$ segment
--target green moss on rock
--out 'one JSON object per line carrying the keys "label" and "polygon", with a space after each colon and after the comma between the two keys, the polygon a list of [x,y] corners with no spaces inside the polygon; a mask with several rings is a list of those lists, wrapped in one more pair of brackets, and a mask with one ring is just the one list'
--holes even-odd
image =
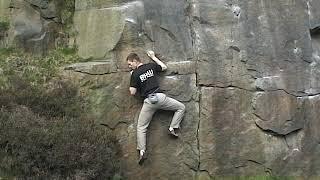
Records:
{"label": "green moss on rock", "polygon": [[0,32],[3,32],[8,30],[9,28],[10,23],[6,21],[0,21]]}

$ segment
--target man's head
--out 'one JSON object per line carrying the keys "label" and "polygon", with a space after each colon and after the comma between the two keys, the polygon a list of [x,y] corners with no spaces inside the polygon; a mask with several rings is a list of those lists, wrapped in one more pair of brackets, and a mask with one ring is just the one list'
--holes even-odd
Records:
{"label": "man's head", "polygon": [[132,70],[137,68],[140,63],[141,63],[141,61],[139,57],[136,53],[130,53],[127,57],[127,61],[129,68],[133,69]]}

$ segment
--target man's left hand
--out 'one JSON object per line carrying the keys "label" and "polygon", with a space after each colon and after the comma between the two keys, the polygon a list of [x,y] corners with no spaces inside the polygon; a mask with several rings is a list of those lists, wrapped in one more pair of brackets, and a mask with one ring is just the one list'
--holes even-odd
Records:
{"label": "man's left hand", "polygon": [[151,58],[155,57],[155,55],[154,51],[150,50],[148,50],[147,53],[147,55]]}

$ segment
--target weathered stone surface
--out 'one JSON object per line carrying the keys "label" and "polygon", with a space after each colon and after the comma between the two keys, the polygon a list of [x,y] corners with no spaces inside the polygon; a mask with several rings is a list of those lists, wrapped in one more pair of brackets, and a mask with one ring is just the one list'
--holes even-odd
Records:
{"label": "weathered stone surface", "polygon": [[256,122],[259,127],[265,130],[271,131],[281,135],[285,135],[297,130],[303,128],[305,120],[303,111],[301,111],[301,104],[296,96],[290,95],[283,91],[272,91],[274,92],[257,93],[255,98],[253,104],[255,110],[254,114],[260,118]]}
{"label": "weathered stone surface", "polygon": [[24,39],[32,38],[32,37],[37,35],[41,33],[42,31],[42,21],[40,15],[41,14],[30,7],[29,4],[25,3],[22,1],[13,1],[15,2],[11,4],[16,8],[17,8],[17,12],[15,16],[14,15],[13,23],[15,27],[15,34],[17,34],[17,36],[22,35],[24,36]]}
{"label": "weathered stone surface", "polygon": [[[88,30],[78,31],[78,38],[88,37],[89,32],[100,30],[99,39],[91,42],[100,42],[101,37],[112,37],[111,41],[100,43],[95,49],[89,52],[88,39],[79,43],[82,47],[78,54],[97,59],[109,56],[113,59],[118,71],[127,71],[126,56],[131,52],[137,52],[145,64],[151,60],[145,54],[146,49],[153,49],[170,68],[161,77],[161,85],[167,94],[187,104],[187,114],[182,131],[183,137],[177,142],[167,139],[165,133],[171,113],[159,111],[150,125],[148,147],[150,154],[143,169],[136,166],[135,133],[135,124],[139,113],[138,102],[130,101],[132,112],[120,115],[120,110],[112,109],[101,113],[94,113],[97,120],[104,123],[119,136],[123,153],[121,157],[123,161],[122,166],[124,175],[130,179],[175,179],[208,178],[218,175],[292,175],[317,174],[313,164],[318,164],[318,160],[312,161],[308,154],[316,155],[319,151],[316,145],[308,146],[317,133],[307,128],[310,124],[316,125],[315,114],[309,117],[305,109],[315,112],[304,96],[320,94],[319,71],[319,46],[317,31],[313,30],[310,38],[309,29],[313,29],[309,23],[308,1],[253,1],[224,0],[213,3],[207,0],[189,1],[107,1],[103,2],[98,0],[84,1],[78,0],[76,4],[77,26],[87,20],[89,16],[84,19],[78,15],[87,16],[86,11],[97,21],[101,18],[98,14],[103,12],[112,16],[117,15],[118,21],[106,20],[110,31],[104,31],[107,25],[83,26]],[[127,93],[125,88],[121,91],[109,90],[107,94],[105,88],[115,86],[111,81],[120,81],[121,77],[116,74],[106,75],[105,80],[94,81],[98,88],[89,88],[92,97],[109,97],[113,94]],[[103,112],[99,106],[109,106],[110,104],[95,103],[100,98],[91,98],[96,112]],[[112,121],[103,121],[101,114],[112,114]],[[84,87],[91,86],[89,82],[80,79]],[[302,161],[301,165],[294,164],[298,159]],[[166,159],[174,159],[174,162]]]}
{"label": "weathered stone surface", "polygon": [[[56,40],[61,29],[61,24],[54,22],[55,21],[45,19],[42,15],[42,11],[33,7],[36,5],[40,6],[44,6],[44,1],[33,1],[29,3],[36,3],[34,4],[30,4],[26,1],[20,0],[14,0],[9,4],[12,9],[11,14],[11,24],[8,36],[9,46],[13,47],[17,47],[22,49],[27,52],[37,55],[43,55],[56,47]],[[54,6],[49,4],[48,9],[50,7]],[[47,9],[42,10],[49,12],[49,10]]]}
{"label": "weathered stone surface", "polygon": [[209,87],[201,89],[200,110],[199,142],[200,146],[200,170],[207,170],[211,176],[222,175],[264,175],[270,173],[272,168],[270,165],[277,156],[286,151],[286,146],[281,139],[262,133],[254,123],[255,118],[253,114],[253,110],[250,106],[253,95],[251,92],[234,88],[214,88]]}
{"label": "weathered stone surface", "polygon": [[[248,68],[257,72],[257,78],[263,78],[258,80],[269,81],[269,84],[279,84],[279,79],[280,81],[281,87],[272,87],[266,86],[261,88],[266,90],[277,89],[283,89],[292,94],[301,95],[305,94],[310,88],[310,84],[309,63],[312,62],[311,53],[312,55],[310,36],[308,32],[309,26],[307,22],[308,17],[305,8],[307,3],[300,1],[293,2],[285,1],[278,2],[264,1],[259,5],[249,1],[243,3],[243,4],[247,19],[243,19],[243,32],[246,32],[242,39],[246,46],[244,51],[246,62]],[[253,6],[257,8],[252,9]]]}
{"label": "weathered stone surface", "polygon": [[113,61],[101,61],[99,62],[92,62],[78,63],[70,65],[66,67],[65,66],[65,70],[72,70],[78,72],[85,73],[93,75],[100,75],[117,72],[117,69]]}
{"label": "weathered stone surface", "polygon": [[[313,0],[281,0],[277,1],[263,0],[222,0],[213,2],[208,0],[142,0],[138,1],[124,0],[76,0],[74,22],[76,33],[75,41],[81,57],[90,59],[90,62],[75,64],[67,68],[65,77],[71,79],[78,84],[80,94],[86,98],[88,115],[114,133],[121,145],[121,174],[128,179],[210,179],[214,176],[245,175],[320,176],[319,168],[320,162],[319,127],[320,60],[319,1]],[[187,108],[187,113],[182,125],[181,137],[177,140],[169,139],[166,132],[172,113],[162,111],[156,112],[148,132],[148,159],[143,167],[137,165],[136,148],[136,123],[141,105],[138,99],[128,96],[129,76],[126,58],[130,52],[137,52],[145,64],[150,61],[145,52],[149,48],[160,54],[160,59],[168,65],[168,70],[161,75],[161,87],[169,95],[185,103]],[[14,9],[14,29],[25,41],[19,42],[34,47],[50,42],[40,37],[51,27],[45,25],[44,17],[53,17],[54,8],[50,11],[50,4],[42,4],[49,1],[29,0],[36,8],[32,9],[26,1],[15,0],[16,4]],[[40,40],[28,44],[30,39]]]}
{"label": "weathered stone surface", "polygon": [[144,55],[146,50],[150,49],[166,57],[170,61],[185,61],[193,57],[191,35],[188,22],[188,17],[184,15],[185,7],[188,3],[179,0],[174,2],[168,1],[164,2],[160,1],[135,1],[121,5],[119,8],[124,8],[124,11],[126,23],[121,39],[114,50],[115,56],[119,59],[118,66],[122,68],[126,67],[125,59],[127,54],[133,51],[137,52],[141,55],[142,59],[149,59]]}
{"label": "weathered stone surface", "polygon": [[144,40],[145,38],[142,33],[143,13],[144,12],[142,3],[138,1],[138,2],[127,4],[120,7],[124,10],[125,18],[125,24],[121,37],[118,42],[113,51],[112,51],[117,60],[117,66],[120,68],[127,68],[127,63],[126,58],[129,53],[134,52],[138,53],[140,58],[145,62],[150,59],[147,57],[146,52],[147,48],[144,47],[149,43]]}
{"label": "weathered stone surface", "polygon": [[[95,69],[96,63],[79,64],[69,69],[79,72],[74,74],[91,106],[90,115],[117,135],[122,149],[122,163],[123,175],[131,179],[175,179],[208,178],[219,175],[319,175],[316,167],[319,163],[319,135],[316,129],[318,122],[317,105],[319,101],[316,95],[320,92],[319,74],[320,50],[318,31],[312,27],[315,22],[311,15],[317,13],[309,7],[312,1],[258,1],[221,1],[213,3],[207,0],[191,1],[98,1],[80,1],[76,2],[77,26],[90,18],[83,19],[78,15],[87,16],[84,12],[88,12],[95,21],[104,16],[98,13],[109,13],[111,17],[117,14],[117,21],[106,20],[108,25],[83,26],[88,30],[79,31],[77,39],[85,37],[91,32],[102,29],[98,39],[91,42],[100,42],[101,37],[109,37],[113,40],[99,44],[98,51],[87,51],[89,40],[78,42],[80,46],[86,44],[78,53],[96,59],[105,59],[111,57],[110,64],[116,64],[116,73],[104,75],[88,75],[113,72],[108,66]],[[149,129],[148,144],[148,159],[142,168],[136,165],[136,124],[141,104],[135,99],[127,99],[128,77],[126,57],[132,51],[137,52],[145,64],[151,60],[145,54],[146,49],[153,49],[169,67],[166,73],[161,75],[161,87],[169,95],[185,103],[187,107],[187,114],[183,122],[182,137],[177,141],[169,140],[165,132],[173,113],[160,111],[156,113]],[[111,118],[106,118],[107,113]]]}
{"label": "weathered stone surface", "polygon": [[[307,147],[312,147],[314,146],[318,148],[320,140],[320,133],[318,129],[318,128],[320,124],[319,113],[318,108],[320,108],[320,96],[318,95],[314,95],[316,96],[311,96],[304,98],[305,103],[304,104],[303,108],[306,112],[306,122],[305,129],[306,127],[305,134],[304,143],[303,145]],[[305,149],[309,149],[311,148],[307,148]]]}
{"label": "weathered stone surface", "polygon": [[[119,9],[111,8],[112,9],[91,10],[75,11],[74,21],[75,27],[78,33],[77,44],[80,57],[85,58],[103,59],[107,53],[115,47],[119,40],[124,27],[124,17]],[[105,20],[102,24],[101,20]]]}
{"label": "weathered stone surface", "polygon": [[240,40],[241,26],[241,21],[239,20],[240,14],[235,14],[233,9],[241,8],[236,4],[229,3],[222,1],[213,4],[210,2],[204,0],[199,2],[199,15],[196,14],[196,20],[200,22],[196,28],[196,32],[199,37],[198,41],[199,64],[198,68],[199,76],[199,84],[223,87],[232,86],[236,86],[249,89],[255,89],[252,85],[252,78],[245,65],[242,61],[244,61],[242,44]]}
{"label": "weathered stone surface", "polygon": [[188,2],[184,0],[169,1],[163,0],[145,0],[144,3],[145,19],[145,23],[144,30],[146,34],[153,43],[153,49],[157,52],[175,61],[184,61],[188,59],[193,57],[191,32],[189,22],[189,18],[187,14]]}
{"label": "weathered stone surface", "polygon": [[[130,179],[134,179],[144,177],[147,179],[190,179],[195,173],[190,169],[197,169],[198,163],[197,138],[196,140],[197,129],[194,129],[198,122],[198,118],[194,115],[198,113],[197,104],[191,103],[186,104],[187,113],[182,123],[182,130],[179,139],[173,139],[168,136],[167,129],[173,114],[169,112],[159,112],[155,114],[148,131],[148,144],[147,148],[148,154],[148,158],[142,167],[137,165],[136,136],[135,125],[130,125],[128,129],[129,134],[125,141],[124,141],[122,161],[122,167],[124,171],[124,175]],[[136,122],[137,117],[136,115],[135,120]]]}
{"label": "weathered stone surface", "polygon": [[[304,130],[304,134],[303,138],[301,142],[301,151],[297,158],[291,160],[293,165],[296,160],[303,162],[300,166],[296,167],[296,170],[300,172],[296,174],[302,174],[308,176],[314,175],[319,176],[320,174],[319,166],[320,164],[320,158],[316,158],[320,156],[320,134],[318,128],[320,124],[320,118],[319,120],[320,115],[319,111],[320,105],[320,95],[310,96],[305,98],[305,103],[303,108],[306,112],[306,116],[307,122]],[[284,175],[286,173],[286,169],[288,169],[292,166],[288,166],[287,168],[282,171]]]}
{"label": "weathered stone surface", "polygon": [[[80,1],[76,1],[75,25],[78,32],[78,43],[80,56],[87,58],[91,57],[95,59],[99,59],[109,53],[113,54],[118,60],[118,67],[125,68],[126,66],[125,58],[127,54],[133,50],[143,52],[148,49],[152,49],[161,54],[175,61],[184,61],[193,57],[192,47],[191,34],[189,28],[188,17],[184,15],[185,8],[188,2],[182,1],[169,2],[151,1],[109,1],[105,2],[99,1]],[[105,23],[97,23],[101,19],[105,19]],[[87,31],[93,28],[95,32]],[[107,16],[110,18],[105,18]]]}
{"label": "weathered stone surface", "polygon": [[[65,2],[62,0],[57,0],[53,1],[47,0],[26,0],[26,2],[27,2],[31,5],[39,12],[40,12],[42,18],[47,19],[53,20],[53,21],[61,23],[65,23],[63,20],[66,18],[70,18],[68,17],[61,17],[64,16],[69,16],[65,14],[59,14],[60,11],[60,13],[69,5],[74,3],[69,3],[72,1],[66,2]],[[66,10],[69,11],[73,11],[71,6],[70,9]],[[72,12],[67,12],[70,13],[74,13]]]}
{"label": "weathered stone surface", "polygon": [[38,7],[42,9],[44,9],[48,8],[49,2],[49,0],[25,0],[28,2],[33,5]]}
{"label": "weathered stone surface", "polygon": [[310,29],[312,29],[316,28],[320,26],[320,11],[319,13],[318,9],[320,6],[320,2],[316,0],[307,0],[308,10],[309,17],[310,21]]}
{"label": "weathered stone surface", "polygon": [[110,128],[115,128],[119,124],[123,123],[127,124],[132,123],[132,118],[134,117],[134,113],[133,109],[137,101],[129,97],[128,85],[129,85],[129,72],[119,73],[115,73],[104,75],[91,75],[84,73],[78,73],[71,70],[68,70],[64,76],[69,79],[73,80],[74,83],[78,85],[80,89],[80,93],[86,100],[90,105],[88,111],[88,116],[94,119],[98,124],[102,124],[107,126]]}
{"label": "weathered stone surface", "polygon": [[[119,123],[127,122],[126,118],[121,119],[125,114],[124,110],[128,107],[129,113],[132,105],[128,104],[128,99],[133,99],[129,97],[129,72],[117,73],[94,76],[103,71],[103,66],[108,66],[109,64],[104,63],[90,62],[90,63],[70,65],[66,70],[70,72],[64,76],[74,80],[82,90],[81,94],[85,94],[92,108],[92,115],[98,123],[105,124],[112,127]],[[163,77],[161,84],[161,88],[165,91],[167,95],[175,98],[183,102],[189,102],[198,98],[198,95],[195,80],[195,75],[182,75],[177,77],[169,76]],[[106,119],[106,115],[111,113],[110,120]],[[74,73],[76,72],[80,72],[80,74]],[[102,65],[102,67],[98,66]]]}
{"label": "weathered stone surface", "polygon": [[75,8],[76,10],[93,9],[98,9],[110,7],[120,5],[122,3],[129,2],[133,0],[76,0]]}
{"label": "weathered stone surface", "polygon": [[181,178],[187,179],[193,176],[193,172],[189,168],[196,169],[198,165],[197,128],[198,124],[199,104],[190,100],[196,92],[195,75],[182,75],[173,79],[170,77],[163,77],[164,79],[169,78],[163,82],[163,86],[169,89],[168,95],[177,99],[189,102],[184,102],[186,105],[186,115],[181,125],[182,127],[180,139],[172,139],[167,133],[167,129],[174,113],[167,111],[159,111],[154,116],[148,132],[148,158],[143,167],[138,166],[137,162],[136,139],[136,125],[139,112],[142,104],[135,98],[130,96],[128,92],[129,82],[129,72],[95,76],[82,73],[74,72],[74,70],[68,70],[64,72],[64,77],[70,79],[79,86],[80,94],[87,100],[90,105],[90,109],[88,109],[88,116],[96,120],[97,123],[104,125],[116,133],[122,149],[122,160],[121,167],[125,176],[129,179],[135,179],[139,177],[148,177],[164,179]]}
{"label": "weathered stone surface", "polygon": [[[141,37],[143,34],[141,30],[144,16],[144,4],[140,1],[134,1],[125,3],[126,1],[113,2],[109,1],[105,2],[99,1],[80,1],[76,1],[76,10],[74,20],[77,33],[78,31],[77,42],[79,49],[79,55],[84,58],[100,59],[106,57],[114,57],[117,61],[117,66],[120,68],[126,68],[127,66],[125,58],[127,54],[134,50],[145,51],[144,44]],[[103,19],[104,23],[99,23]]]}
{"label": "weathered stone surface", "polygon": [[56,8],[58,8],[55,5],[54,1],[51,1],[45,9],[40,9],[42,17],[47,18],[45,19],[50,19],[57,18],[58,16]]}
{"label": "weathered stone surface", "polygon": [[191,74],[193,75],[166,76],[160,79],[160,86],[163,91],[170,96],[172,96],[176,97],[176,99],[180,101],[187,102],[192,100],[197,101],[198,99],[198,94],[196,84],[196,74]]}
{"label": "weathered stone surface", "polygon": [[305,113],[306,122],[305,123],[304,130],[286,137],[286,141],[290,148],[287,152],[285,156],[279,157],[275,160],[273,164],[274,170],[274,174],[288,174],[289,171],[291,175],[300,176],[319,176],[320,173],[318,168],[320,164],[319,155],[320,155],[319,146],[320,136],[318,129],[320,121],[319,120],[319,113],[318,109],[320,104],[319,103],[319,95],[302,98],[303,102],[302,109],[304,109]]}
{"label": "weathered stone surface", "polygon": [[318,30],[315,30],[311,31],[312,48],[313,50],[312,57],[313,61],[310,65],[310,72],[311,76],[310,79],[310,83],[311,87],[310,88],[307,92],[309,93],[307,94],[316,94],[319,92],[320,86],[320,75],[319,77],[320,71],[320,31]]}
{"label": "weathered stone surface", "polygon": [[12,34],[11,39],[12,37],[12,43],[23,48],[27,48],[29,43],[29,48],[35,47],[30,44],[34,44],[34,42],[43,40],[46,34],[43,30],[42,20],[40,16],[40,13],[36,11],[30,6],[27,3],[16,1],[13,6],[17,8],[15,14],[16,14],[13,18],[13,27]]}
{"label": "weathered stone surface", "polygon": [[10,0],[0,0],[0,21],[4,21],[7,20],[5,21],[9,20],[7,19],[9,16],[9,10]]}
{"label": "weathered stone surface", "polygon": [[166,70],[166,74],[170,75],[174,75],[176,74],[180,75],[189,74],[195,74],[196,72],[196,62],[194,61],[180,61],[178,62],[169,62],[167,63],[168,69]]}

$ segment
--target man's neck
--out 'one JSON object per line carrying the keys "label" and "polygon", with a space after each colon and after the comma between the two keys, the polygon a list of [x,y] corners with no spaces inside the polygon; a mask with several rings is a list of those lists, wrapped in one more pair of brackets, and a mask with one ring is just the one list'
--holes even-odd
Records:
{"label": "man's neck", "polygon": [[141,66],[142,64],[143,66],[143,63],[139,63],[137,66],[137,68]]}

